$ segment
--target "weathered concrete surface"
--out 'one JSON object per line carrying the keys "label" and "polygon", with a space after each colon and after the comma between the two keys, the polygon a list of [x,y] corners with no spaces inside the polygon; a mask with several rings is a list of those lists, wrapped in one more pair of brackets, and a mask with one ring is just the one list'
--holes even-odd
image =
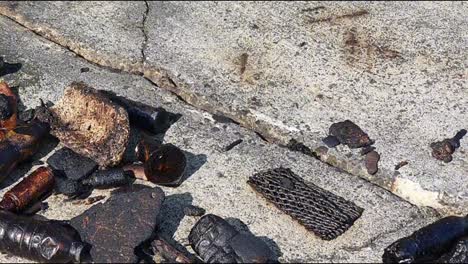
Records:
{"label": "weathered concrete surface", "polygon": [[[435,3],[294,2],[246,2],[234,3],[210,2],[194,3],[172,2],[149,2],[146,10],[141,3],[116,4],[108,3],[5,3],[0,3],[0,12],[29,28],[68,47],[88,59],[103,65],[142,73],[161,87],[175,92],[187,102],[212,113],[221,113],[260,133],[271,141],[284,144],[292,137],[317,150],[332,123],[350,119],[362,127],[376,142],[376,146],[381,155],[380,172],[371,177],[363,166],[363,158],[354,151],[340,147],[327,153],[318,152],[322,160],[375,183],[418,205],[431,206],[443,213],[468,213],[468,172],[467,138],[463,139],[451,163],[446,164],[431,157],[429,143],[453,136],[457,130],[468,127],[466,115],[468,104],[466,54],[468,24],[466,20],[467,6],[465,2]],[[137,44],[141,43],[144,65],[143,69],[131,66],[121,59],[122,66],[107,60],[117,54],[126,58],[138,57]],[[410,163],[396,172],[394,166],[404,159]],[[96,10],[83,15],[75,10]],[[74,47],[87,46],[90,53]],[[142,30],[138,30],[138,21],[146,25]],[[111,38],[100,32],[111,32]],[[91,27],[81,29],[83,23]],[[110,12],[99,12],[103,7]]]}
{"label": "weathered concrete surface", "polygon": [[[152,105],[166,107],[169,111],[181,113],[183,117],[169,129],[165,136],[165,142],[173,143],[188,153],[188,177],[179,188],[163,188],[166,194],[165,206],[160,213],[162,232],[183,244],[187,241],[188,232],[198,219],[184,216],[183,208],[190,203],[206,208],[208,213],[213,213],[228,218],[237,218],[244,222],[254,234],[265,238],[269,245],[282,254],[280,261],[325,262],[380,262],[384,247],[399,238],[434,220],[433,213],[429,210],[422,211],[378,187],[356,177],[339,171],[318,161],[296,152],[292,152],[273,144],[262,141],[256,134],[233,123],[223,123],[215,121],[211,114],[198,110],[183,103],[172,94],[157,88],[142,77],[123,73],[116,73],[93,65],[58,46],[35,35],[5,18],[0,18],[0,56],[5,56],[7,62],[22,62],[24,67],[18,72],[3,77],[17,88],[23,103],[29,107],[37,105],[40,98],[56,102],[72,79],[85,81],[96,87],[113,91],[120,95]],[[317,185],[354,202],[365,210],[361,218],[343,235],[332,241],[322,241],[255,194],[246,183],[248,177],[257,171],[282,165],[290,167],[298,174]],[[66,201],[63,195],[53,195],[47,200],[50,208],[41,214],[53,219],[69,219],[80,214],[90,206]],[[10,177],[17,180],[30,169],[26,163]],[[0,262],[28,262],[23,259],[1,255]],[[226,153],[223,148],[238,139],[243,139],[242,143]],[[92,196],[103,195],[110,196],[110,190],[93,191]],[[90,68],[88,72],[80,73],[82,67]],[[43,153],[45,161],[51,153]],[[11,186],[2,190],[2,193],[8,190]]]}
{"label": "weathered concrete surface", "polygon": [[141,71],[143,60],[142,49],[145,38],[143,31],[143,24],[146,14],[146,3],[141,1],[95,2],[60,2],[56,1],[36,2],[21,2],[1,1],[0,6],[1,13],[22,22],[37,33],[76,52],[88,60],[105,66],[137,73]]}

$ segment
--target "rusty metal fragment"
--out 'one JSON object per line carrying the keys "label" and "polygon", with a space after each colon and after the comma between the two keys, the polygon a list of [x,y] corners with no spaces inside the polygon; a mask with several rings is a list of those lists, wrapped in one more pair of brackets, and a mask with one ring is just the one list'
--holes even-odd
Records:
{"label": "rusty metal fragment", "polygon": [[195,225],[192,229],[188,238],[192,248],[203,260],[206,263],[268,263],[276,261],[275,253],[261,240],[256,236],[240,233],[231,225],[219,216],[209,214],[202,217]]}
{"label": "rusty metal fragment", "polygon": [[74,218],[70,221],[72,226],[78,230],[82,236],[83,240],[93,245],[90,253],[93,261],[96,263],[126,263],[135,262],[138,258],[135,254],[135,248],[151,237],[157,225],[157,219],[164,197],[163,191],[159,188],[152,188],[140,185],[132,185],[132,186],[119,189],[104,203],[100,203],[93,206],[82,214]]}
{"label": "rusty metal fragment", "polygon": [[7,211],[0,210],[0,247],[0,251],[6,253],[21,257],[37,262],[60,263],[79,263],[87,258],[89,246],[81,240],[80,235],[70,226],[63,222],[52,220],[41,220],[31,217],[19,216]]}
{"label": "rusty metal fragment", "polygon": [[29,158],[37,152],[39,144],[48,132],[49,130],[48,125],[34,119],[31,123],[14,129],[9,131],[6,139],[0,142],[0,181],[3,181],[16,166],[23,161]]}
{"label": "rusty metal fragment", "polygon": [[444,161],[446,163],[450,162],[453,158],[452,155],[455,151],[460,145],[460,140],[467,134],[467,130],[463,129],[462,129],[452,138],[432,143],[431,143],[430,147],[432,148],[432,156],[437,159],[440,160]]}
{"label": "rusty metal fragment", "polygon": [[128,115],[126,110],[112,101],[102,93],[88,86],[82,82],[73,82],[66,90],[60,101],[55,106],[45,109],[37,115],[40,119],[49,123],[51,127],[51,133],[58,138],[64,145],[77,153],[94,160],[102,167],[107,167],[116,165],[121,161],[129,139],[130,128]]}
{"label": "rusty metal fragment", "polygon": [[373,142],[365,132],[358,126],[349,120],[345,120],[345,121],[332,124],[329,129],[329,135],[336,137],[340,143],[346,145],[351,148],[358,148],[367,146],[373,144]]}
{"label": "rusty metal fragment", "polygon": [[352,226],[355,221],[361,216],[363,209],[353,203],[342,198],[311,183],[307,183],[288,168],[281,168],[272,169],[254,174],[247,182],[250,186],[278,208],[292,217],[309,230],[324,240],[330,240],[334,239],[343,233]]}
{"label": "rusty metal fragment", "polygon": [[40,167],[37,169],[6,193],[5,194],[0,202],[0,209],[15,212],[21,212],[30,206],[39,201],[47,195],[53,191],[55,179],[54,176],[54,172],[51,168],[47,167]]}
{"label": "rusty metal fragment", "polygon": [[365,165],[368,173],[372,175],[378,172],[378,163],[380,159],[380,157],[379,153],[373,150],[373,151],[370,152],[366,154],[365,161]]}
{"label": "rusty metal fragment", "polygon": [[386,248],[382,257],[384,263],[415,263],[434,262],[445,253],[448,252],[457,241],[462,238],[468,236],[468,221],[467,217],[450,216],[441,219],[412,233],[410,236],[399,239]]}

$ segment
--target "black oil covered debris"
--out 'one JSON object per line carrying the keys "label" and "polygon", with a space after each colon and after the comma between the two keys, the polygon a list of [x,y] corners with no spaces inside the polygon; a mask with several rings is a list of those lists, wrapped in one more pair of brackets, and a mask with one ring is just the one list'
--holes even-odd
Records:
{"label": "black oil covered debris", "polygon": [[286,146],[289,150],[294,151],[300,152],[309,156],[316,157],[315,153],[308,147],[294,139],[290,139],[290,140]]}
{"label": "black oil covered debris", "polygon": [[10,105],[10,101],[9,97],[3,94],[0,94],[0,120],[5,120],[9,118],[13,115],[14,112],[11,103]]}
{"label": "black oil covered debris", "polygon": [[275,253],[260,239],[250,234],[239,233],[233,226],[219,216],[209,214],[202,217],[195,225],[192,229],[189,235],[189,241],[194,251],[202,258],[205,263],[268,263],[276,261]]}
{"label": "black oil covered debris", "polygon": [[132,186],[120,188],[104,203],[94,205],[82,214],[74,218],[70,221],[71,225],[79,231],[84,241],[93,245],[90,253],[93,261],[97,263],[125,263],[136,262],[138,258],[135,254],[135,249],[142,243],[151,237],[157,225],[157,219],[164,197],[164,192],[158,187],[152,188],[140,185],[132,185]]}
{"label": "black oil covered debris", "polygon": [[197,206],[191,205],[190,205],[184,208],[184,214],[187,216],[201,216],[205,214],[206,210]]}
{"label": "black oil covered debris", "polygon": [[358,148],[367,146],[373,144],[373,142],[365,132],[358,126],[349,120],[345,120],[345,121],[332,124],[329,129],[329,135],[336,137],[340,143],[346,145],[351,148]]}
{"label": "black oil covered debris", "polygon": [[337,137],[328,135],[330,136],[328,136],[322,139],[322,141],[327,147],[332,148],[333,148],[339,145],[340,143],[340,142]]}
{"label": "black oil covered debris", "polygon": [[76,153],[70,149],[64,147],[57,151],[47,159],[47,163],[55,170],[61,171],[65,174],[66,178],[73,180],[80,180],[85,178],[95,171],[98,167],[98,164],[91,159],[83,156]]}
{"label": "black oil covered debris", "polygon": [[7,211],[0,210],[0,234],[2,234],[0,238],[0,252],[7,253],[34,261],[54,263],[78,263],[85,261],[89,258],[89,245],[82,242],[79,233],[66,223],[61,221],[42,219],[16,215]]}
{"label": "black oil covered debris", "polygon": [[443,161],[447,163],[453,160],[452,154],[456,151],[455,150],[460,147],[460,142],[463,137],[467,134],[467,130],[463,129],[462,129],[452,138],[432,143],[431,143],[430,147],[432,148],[432,156],[437,159]]}
{"label": "black oil covered debris", "polygon": [[361,215],[364,210],[353,203],[342,198],[311,183],[307,183],[288,168],[281,167],[257,173],[250,177],[248,184],[256,191],[261,194],[270,202],[271,202],[282,211],[291,216],[308,229],[321,238],[327,240],[331,240],[337,237],[346,231]]}
{"label": "black oil covered debris", "polygon": [[451,250],[452,246],[461,238],[468,236],[468,219],[465,217],[450,216],[441,219],[412,233],[410,236],[399,239],[386,248],[382,258],[384,263],[419,263],[436,261],[441,255]]}
{"label": "black oil covered debris", "polygon": [[130,171],[125,171],[121,168],[110,168],[112,169],[100,170],[96,171],[89,177],[82,180],[81,183],[86,186],[90,186],[97,189],[106,188],[118,187],[132,184],[135,180],[134,174]]}

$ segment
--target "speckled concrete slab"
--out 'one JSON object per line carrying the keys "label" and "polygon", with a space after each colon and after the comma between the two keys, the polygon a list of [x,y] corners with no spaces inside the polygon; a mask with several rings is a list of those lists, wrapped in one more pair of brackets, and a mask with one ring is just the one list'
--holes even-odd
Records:
{"label": "speckled concrete slab", "polygon": [[[34,31],[68,47],[89,60],[102,65],[141,73],[161,87],[173,91],[190,104],[213,113],[221,113],[258,132],[271,141],[284,144],[294,137],[315,150],[323,144],[319,140],[324,137],[332,123],[350,119],[363,128],[376,142],[376,146],[381,155],[380,170],[376,175],[369,175],[363,166],[363,159],[357,152],[341,147],[326,152],[316,151],[322,160],[368,180],[418,205],[434,207],[443,213],[468,213],[467,173],[468,169],[467,138],[463,139],[451,163],[446,164],[431,157],[430,142],[453,136],[457,130],[468,127],[467,109],[468,105],[466,35],[468,28],[466,21],[467,5],[463,2],[434,3],[302,2],[243,2],[237,3],[207,2],[197,3],[167,2],[130,3],[124,5],[108,3],[4,3],[0,4],[0,12]],[[129,67],[125,59],[114,62],[107,58],[139,58],[143,55],[144,67]],[[396,172],[395,165],[406,160],[410,163]],[[85,52],[76,47],[87,46],[93,53]]]}
{"label": "speckled concrete slab", "polygon": [[[407,235],[435,219],[432,210],[421,210],[374,185],[299,153],[289,151],[274,144],[265,142],[253,132],[233,123],[220,122],[210,114],[187,105],[171,94],[154,86],[142,77],[123,73],[116,73],[96,66],[51,42],[45,40],[5,18],[0,18],[0,53],[7,61],[23,63],[20,72],[3,76],[18,90],[23,104],[28,107],[36,106],[40,98],[53,101],[58,99],[69,82],[76,80],[86,81],[95,87],[113,91],[120,95],[155,106],[164,106],[170,111],[183,114],[182,118],[167,131],[164,141],[178,146],[186,152],[189,164],[185,181],[177,188],[162,188],[167,195],[162,209],[160,227],[162,232],[182,244],[186,244],[188,233],[198,219],[184,216],[183,207],[193,204],[206,209],[208,213],[213,213],[227,218],[239,228],[245,230],[244,222],[252,233],[263,238],[281,256],[279,261],[326,262],[379,262],[384,248],[398,238]],[[365,210],[363,214],[347,232],[333,241],[324,241],[308,232],[301,226],[257,195],[246,183],[249,176],[258,171],[279,166],[287,166],[308,181],[354,202]],[[61,194],[48,197],[49,209],[41,214],[52,219],[71,219],[86,210],[90,205],[68,201]],[[10,183],[17,181],[31,169],[31,164],[23,164],[10,178]],[[28,262],[22,259],[0,254],[0,262]],[[91,196],[104,195],[109,198],[111,190],[95,190]],[[244,140],[228,152],[224,148],[238,139]],[[44,161],[51,154],[44,149],[39,157]],[[87,72],[81,72],[80,68],[89,68]],[[3,193],[13,185],[3,188]]]}

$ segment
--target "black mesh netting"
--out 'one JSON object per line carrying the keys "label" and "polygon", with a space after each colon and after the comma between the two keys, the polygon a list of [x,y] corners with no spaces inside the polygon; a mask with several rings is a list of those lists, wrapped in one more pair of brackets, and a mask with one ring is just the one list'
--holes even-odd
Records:
{"label": "black mesh netting", "polygon": [[294,218],[308,229],[323,239],[330,240],[335,238],[343,233],[361,216],[363,209],[353,203],[342,198],[311,183],[306,184],[304,181],[288,168],[283,168],[278,168],[257,173],[250,177],[248,184],[265,197],[277,207]]}

